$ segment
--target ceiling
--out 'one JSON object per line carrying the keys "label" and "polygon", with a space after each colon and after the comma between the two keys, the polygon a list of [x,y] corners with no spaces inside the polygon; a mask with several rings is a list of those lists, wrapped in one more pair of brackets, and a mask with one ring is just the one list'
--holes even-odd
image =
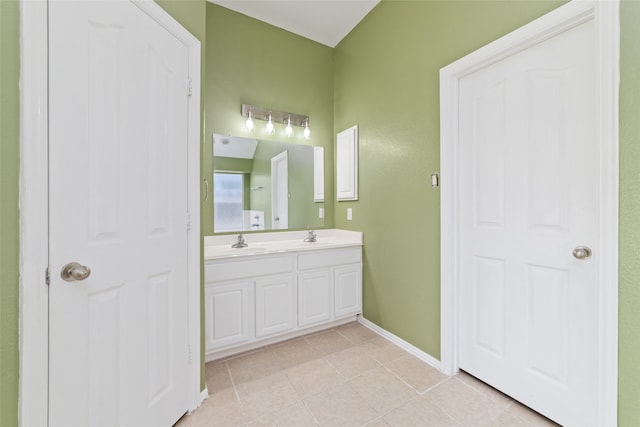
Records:
{"label": "ceiling", "polygon": [[307,38],[333,48],[378,4],[380,0],[208,0],[211,2]]}

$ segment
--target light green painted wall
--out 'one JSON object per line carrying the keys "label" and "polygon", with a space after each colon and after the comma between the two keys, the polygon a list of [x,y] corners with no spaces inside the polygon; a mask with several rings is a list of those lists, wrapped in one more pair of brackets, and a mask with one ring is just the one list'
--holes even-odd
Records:
{"label": "light green painted wall", "polygon": [[[286,141],[324,147],[326,159],[331,159],[333,155],[333,49],[213,4],[207,4],[207,65],[205,119],[205,144],[203,154],[204,176],[210,176],[213,167],[212,146],[212,133],[218,133],[276,141]],[[267,135],[263,130],[265,122],[256,120],[256,130],[250,134],[245,128],[240,112],[242,102],[310,116],[312,134],[309,140],[302,139],[302,128],[293,127],[297,134],[290,139],[283,136],[284,126],[277,123],[275,135]],[[333,163],[325,161],[325,188],[331,189],[326,196],[325,227],[333,227]],[[203,208],[204,234],[213,234],[213,209],[211,203]]]}
{"label": "light green painted wall", "polygon": [[[356,123],[360,125],[360,201],[337,204],[335,227],[362,230],[365,236],[364,295],[364,316],[436,357],[440,353],[439,290],[439,191],[430,189],[428,175],[439,170],[439,103],[438,70],[445,65],[556,7],[564,2],[516,1],[442,1],[438,2],[384,1],[335,49],[335,130],[339,131]],[[640,304],[640,242],[640,127],[637,120],[640,114],[640,2],[623,0],[621,7],[620,176],[620,322],[619,426],[634,426],[640,419],[640,369],[636,363],[640,356],[640,312],[637,308]],[[354,222],[345,221],[346,206],[354,208]]]}
{"label": "light green painted wall", "polygon": [[12,426],[17,424],[18,376],[18,240],[18,201],[19,125],[19,97],[18,86],[19,72],[18,3],[12,0],[2,0],[0,4],[0,371],[2,376],[0,380],[0,426]]}
{"label": "light green painted wall", "polygon": [[216,171],[225,172],[251,172],[253,169],[253,159],[243,159],[228,157],[216,157]]}
{"label": "light green painted wall", "polygon": [[[321,145],[317,139],[333,141],[333,133],[356,123],[360,124],[360,201],[335,204],[336,227],[365,231],[365,316],[431,354],[439,356],[439,193],[428,186],[428,175],[439,168],[437,69],[557,6],[560,2],[383,2],[336,48],[333,68],[331,49],[309,48],[316,53],[303,56],[320,69],[313,90],[298,92],[285,88],[290,74],[298,70],[298,52],[292,49],[289,57],[283,58],[281,41],[296,38],[222,9],[217,17],[209,16],[205,28],[205,0],[163,1],[158,2],[204,42],[204,35],[216,34],[216,61],[207,62],[207,70],[225,71],[207,78],[207,97],[207,129],[203,151],[203,176],[211,176],[210,137],[218,122],[231,124],[221,132],[240,134],[239,103],[252,102],[312,115],[313,145]],[[637,118],[640,112],[640,2],[622,1],[622,56],[620,114],[621,183],[620,194],[620,426],[635,426],[640,418],[640,370],[635,362],[639,359],[640,292],[637,279],[640,275],[640,129]],[[18,72],[18,10],[14,0],[1,0],[0,9],[0,219],[0,426],[17,425],[18,355],[17,351],[18,265]],[[247,30],[248,34],[229,49],[221,45]],[[323,92],[332,90],[331,72],[335,81],[334,97],[324,100]],[[345,221],[346,206],[354,207],[354,221]],[[331,128],[316,133],[316,121]],[[219,65],[230,58],[239,58],[239,63]],[[205,234],[212,232],[204,211]],[[335,102],[335,127],[332,107],[324,104]],[[333,179],[328,180],[326,189],[333,189]],[[334,155],[329,142],[327,159]],[[333,177],[332,165],[328,165],[328,176]],[[262,83],[275,81],[274,86]]]}
{"label": "light green painted wall", "polygon": [[[440,249],[439,190],[430,187],[430,174],[439,171],[439,69],[470,52],[521,26],[558,6],[561,2],[525,1],[510,2],[464,1],[383,1],[336,47],[334,81],[335,132],[359,124],[359,202],[338,202],[335,212],[335,227],[364,231],[364,279],[363,300],[365,317],[437,358],[440,354]],[[346,207],[353,207],[353,221],[346,221]]]}
{"label": "light green painted wall", "polygon": [[640,357],[640,264],[640,123],[638,119],[640,115],[640,2],[624,0],[621,5],[621,72],[620,105],[620,239],[619,322],[619,426],[636,426],[640,421],[640,368],[638,364]]}

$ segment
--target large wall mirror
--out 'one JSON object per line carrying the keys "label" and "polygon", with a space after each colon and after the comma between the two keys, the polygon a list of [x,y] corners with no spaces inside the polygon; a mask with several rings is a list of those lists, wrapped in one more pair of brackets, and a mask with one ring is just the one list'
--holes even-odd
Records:
{"label": "large wall mirror", "polygon": [[323,194],[324,182],[324,152],[322,148],[298,144],[252,139],[226,135],[214,134],[214,166],[213,183],[214,233],[251,231],[317,228],[324,227],[324,198]]}

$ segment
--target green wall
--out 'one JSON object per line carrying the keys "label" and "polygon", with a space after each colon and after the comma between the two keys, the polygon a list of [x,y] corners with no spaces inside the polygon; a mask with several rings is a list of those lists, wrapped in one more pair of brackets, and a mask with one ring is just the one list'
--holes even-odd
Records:
{"label": "green wall", "polygon": [[[430,187],[430,174],[439,171],[439,69],[459,58],[557,7],[562,2],[524,1],[513,2],[461,1],[383,1],[336,47],[334,72],[335,132],[359,124],[359,202],[338,202],[335,212],[335,227],[364,231],[364,255],[363,300],[365,317],[437,358],[440,354],[440,191]],[[353,221],[346,221],[346,207],[353,207]]]}
{"label": "green wall", "polygon": [[[205,121],[205,142],[203,154],[203,175],[210,178],[213,170],[212,134],[217,133],[275,141],[289,141],[298,144],[321,146],[325,148],[325,159],[333,159],[333,49],[213,4],[207,4],[207,57]],[[242,102],[278,110],[307,115],[310,119],[311,137],[306,141],[302,136],[302,128],[294,127],[296,135],[290,139],[283,136],[284,125],[277,123],[275,135],[268,135],[263,131],[265,122],[256,120],[256,131],[248,132],[244,125],[245,119],[239,114]],[[329,189],[326,195],[325,227],[333,227],[333,162],[326,160],[325,165],[325,189]],[[213,233],[213,209],[212,202],[203,207],[204,235]]]}
{"label": "green wall", "polygon": [[[439,170],[439,91],[438,72],[440,68],[560,5],[564,1],[495,1],[383,1],[336,47],[334,60],[335,132],[355,124],[360,124],[360,201],[338,203],[335,210],[335,227],[364,231],[364,316],[436,357],[440,354],[439,287],[439,190],[430,189],[428,175]],[[640,309],[640,287],[637,280],[640,275],[640,129],[638,122],[640,106],[640,2],[623,0],[621,10],[620,173],[620,245],[619,426],[637,425],[640,418],[640,371],[637,364],[640,353]],[[346,221],[346,207],[353,207],[354,221]]]}
{"label": "green wall", "polygon": [[0,426],[8,426],[17,425],[18,377],[18,264],[19,260],[18,241],[18,205],[19,141],[19,94],[18,90],[19,64],[18,3],[12,0],[2,0],[0,4],[0,372],[2,376],[0,380]]}
{"label": "green wall", "polygon": [[[157,0],[206,45],[206,77],[203,72],[206,106],[206,125],[202,158],[203,176],[212,175],[211,135],[213,131],[246,136],[239,113],[240,103],[247,102],[311,115],[312,136],[309,144],[325,146],[327,159],[333,158],[333,133],[355,124],[360,124],[360,200],[327,206],[327,225],[365,232],[364,308],[366,317],[432,355],[439,356],[439,191],[430,189],[428,176],[439,169],[439,115],[438,72],[439,68],[558,6],[561,2],[519,1],[421,2],[385,1],[375,8],[349,36],[333,50],[199,0]],[[635,425],[640,418],[640,373],[636,363],[639,357],[640,291],[637,278],[640,274],[640,129],[637,118],[640,114],[640,2],[624,0],[622,4],[622,41],[620,111],[620,334],[619,419],[622,426]],[[15,0],[1,0],[0,5],[0,367],[0,426],[17,425],[18,367],[18,142],[18,8]],[[203,234],[212,234],[212,207],[203,206]],[[327,161],[327,201],[333,200],[333,165]],[[346,221],[346,207],[354,208],[354,221]]]}
{"label": "green wall", "polygon": [[619,256],[620,267],[619,288],[619,425],[624,426],[638,425],[640,418],[640,369],[638,362],[640,355],[640,268],[640,128],[639,120],[640,108],[640,1],[623,1],[621,5],[621,76],[620,99],[620,235]]}

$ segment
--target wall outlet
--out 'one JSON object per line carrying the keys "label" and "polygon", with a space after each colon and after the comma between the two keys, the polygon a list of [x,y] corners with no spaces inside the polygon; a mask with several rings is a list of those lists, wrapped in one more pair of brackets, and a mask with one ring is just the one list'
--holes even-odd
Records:
{"label": "wall outlet", "polygon": [[347,220],[351,221],[353,217],[352,212],[352,208],[347,208]]}
{"label": "wall outlet", "polygon": [[322,219],[324,218],[324,208],[319,208],[319,218]]}

